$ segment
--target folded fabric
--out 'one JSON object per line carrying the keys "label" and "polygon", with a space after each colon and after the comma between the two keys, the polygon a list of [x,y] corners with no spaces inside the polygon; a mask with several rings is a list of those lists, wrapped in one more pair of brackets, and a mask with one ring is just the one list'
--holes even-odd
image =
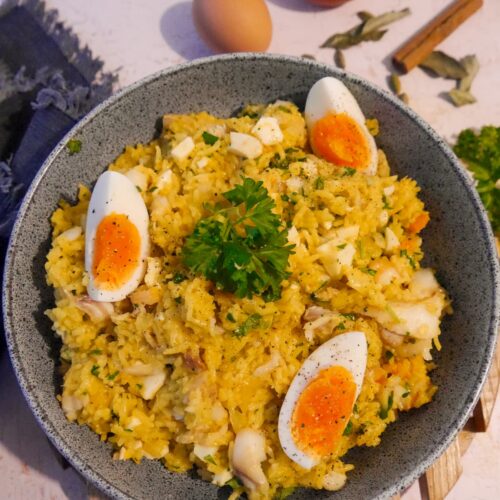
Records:
{"label": "folded fabric", "polygon": [[4,258],[11,229],[24,194],[49,153],[69,129],[85,114],[97,104],[110,95],[117,79],[116,75],[102,72],[103,62],[93,56],[87,47],[81,47],[77,37],[59,21],[57,11],[46,9],[44,3],[36,0],[9,0],[2,4],[0,11],[0,272],[3,272]]}

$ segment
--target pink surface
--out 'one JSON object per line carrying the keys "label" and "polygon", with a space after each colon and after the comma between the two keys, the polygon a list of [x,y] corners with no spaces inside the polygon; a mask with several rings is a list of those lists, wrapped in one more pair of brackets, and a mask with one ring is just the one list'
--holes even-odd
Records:
{"label": "pink surface", "polygon": [[[173,0],[105,0],[47,0],[48,7],[58,8],[62,18],[91,49],[106,62],[106,70],[118,70],[121,86],[127,85],[148,74],[170,65],[209,54],[195,33],[190,17],[190,2]],[[334,51],[317,48],[329,35],[352,27],[357,21],[355,13],[361,10],[372,10],[375,14],[411,6],[412,15],[394,24],[381,42],[364,44],[346,51],[347,69],[386,88],[390,54],[410,35],[450,2],[445,0],[377,0],[354,0],[337,9],[325,10],[309,6],[304,0],[268,0],[275,34],[269,51],[293,55],[314,54],[319,61],[331,63]],[[466,127],[500,122],[500,38],[497,33],[500,26],[500,0],[485,0],[485,6],[439,47],[457,57],[472,53],[477,54],[482,68],[472,88],[479,103],[456,109],[440,97],[440,93],[452,88],[454,82],[427,77],[419,68],[402,78],[403,89],[410,95],[412,107],[444,136],[449,139]],[[16,383],[8,358],[4,352],[0,359],[0,499],[88,499],[88,492],[84,481],[70,468],[64,469],[31,415]],[[455,500],[486,500],[499,498],[500,482],[500,406],[497,402],[489,431],[476,436],[463,460],[463,475],[447,498]],[[421,497],[417,484],[404,495],[404,500],[416,500]]]}

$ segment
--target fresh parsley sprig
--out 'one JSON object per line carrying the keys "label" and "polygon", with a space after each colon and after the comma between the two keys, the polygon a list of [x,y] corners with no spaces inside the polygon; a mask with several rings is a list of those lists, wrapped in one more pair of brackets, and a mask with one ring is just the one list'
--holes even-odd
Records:
{"label": "fresh parsley sprig", "polygon": [[222,195],[230,205],[205,205],[209,215],[198,222],[192,234],[188,236],[182,251],[183,263],[196,274],[201,274],[215,283],[218,289],[233,293],[238,297],[250,297],[261,294],[266,301],[279,299],[281,292],[281,282],[290,275],[287,271],[288,259],[294,246],[287,243],[287,229],[282,229],[279,217],[272,210],[276,205],[261,181],[245,178],[241,184]]}

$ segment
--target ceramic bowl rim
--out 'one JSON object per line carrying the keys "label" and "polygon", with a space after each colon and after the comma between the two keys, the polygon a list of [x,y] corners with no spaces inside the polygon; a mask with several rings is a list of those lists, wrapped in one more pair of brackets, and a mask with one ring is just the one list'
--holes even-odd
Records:
{"label": "ceramic bowl rim", "polygon": [[[75,469],[93,484],[117,498],[130,499],[128,495],[87,464],[77,455],[73,453],[49,418],[30,387],[23,370],[22,360],[18,358],[14,326],[11,322],[11,306],[7,299],[9,284],[11,280],[11,266],[16,250],[16,241],[21,229],[25,214],[31,202],[32,197],[56,158],[66,146],[67,142],[109,107],[121,100],[137,89],[167,75],[173,75],[193,67],[200,67],[233,60],[244,60],[299,64],[306,71],[308,67],[319,69],[361,86],[370,92],[374,92],[387,101],[417,124],[436,144],[457,173],[479,218],[480,226],[488,247],[488,261],[493,272],[493,308],[491,312],[490,327],[493,332],[497,332],[500,312],[500,306],[498,298],[500,294],[500,274],[498,260],[491,227],[479,196],[473,187],[466,171],[449,147],[431,126],[395,96],[357,75],[342,71],[325,64],[303,58],[276,54],[238,53],[212,56],[168,67],[143,78],[119,91],[101,103],[71,128],[50,153],[32,182],[22,202],[12,230],[6,255],[2,291],[2,303],[4,326],[10,359],[23,394],[38,423],[50,440]],[[385,498],[398,493],[415,481],[446,449],[463,426],[479,398],[480,393],[493,357],[496,341],[496,333],[488,337],[489,341],[484,358],[477,370],[477,376],[472,392],[467,399],[467,403],[461,408],[456,419],[450,423],[444,437],[436,447],[414,465],[413,470],[397,483],[387,485],[378,498]]]}

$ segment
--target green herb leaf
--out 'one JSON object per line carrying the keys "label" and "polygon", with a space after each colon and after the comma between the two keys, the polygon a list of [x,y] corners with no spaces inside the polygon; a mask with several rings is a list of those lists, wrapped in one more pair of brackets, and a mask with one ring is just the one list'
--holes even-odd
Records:
{"label": "green herb leaf", "polygon": [[148,189],[148,193],[151,193],[158,189],[158,187],[156,186],[152,186],[152,187]]}
{"label": "green herb leaf", "polygon": [[337,249],[344,249],[347,245],[347,243],[345,243],[337,245]]}
{"label": "green herb leaf", "polygon": [[117,371],[113,372],[114,373],[108,375],[107,378],[107,379],[111,381],[115,379],[118,376],[119,372],[120,371]]}
{"label": "green herb leaf", "polygon": [[91,374],[97,377],[99,376],[100,367],[97,365],[93,365],[91,369]]}
{"label": "green herb leaf", "polygon": [[379,417],[384,420],[387,419],[390,409],[392,408],[393,404],[394,393],[392,392],[391,392],[388,399],[387,405],[384,409],[382,406],[379,412]]}
{"label": "green herb leaf", "polygon": [[255,329],[259,327],[261,323],[262,317],[260,314],[254,314],[251,315],[237,328],[233,331],[233,336],[238,337],[236,338],[241,338],[246,335],[250,331]]}
{"label": "green herb leaf", "polygon": [[345,177],[353,176],[356,173],[356,169],[354,168],[349,167],[345,167],[342,176]]}
{"label": "green herb leaf", "polygon": [[342,331],[346,329],[346,327],[344,323],[342,322],[340,323],[336,326],[336,330]]}
{"label": "green herb leaf", "polygon": [[315,180],[314,185],[315,189],[321,190],[324,189],[325,183],[324,184],[324,179],[321,177],[319,177]]}
{"label": "green herb leaf", "polygon": [[75,139],[71,139],[67,142],[66,146],[68,150],[70,155],[73,155],[78,153],[81,151],[82,143],[80,140]]}
{"label": "green herb leaf", "polygon": [[175,273],[173,277],[173,281],[175,284],[179,284],[187,279],[187,278],[188,277],[181,273]]}
{"label": "green herb leaf", "polygon": [[393,359],[394,355],[391,351],[387,350],[385,352],[385,356],[386,360],[388,360],[389,361],[392,357]]}
{"label": "green herb leaf", "polygon": [[210,145],[214,145],[219,139],[220,138],[206,131],[205,130],[202,134],[202,137],[205,144]]}
{"label": "green herb leaf", "polygon": [[346,426],[343,432],[343,436],[349,436],[352,432],[353,428],[353,424],[351,420],[350,419]]}
{"label": "green herb leaf", "polygon": [[475,97],[467,90],[461,90],[456,88],[449,91],[448,94],[451,100],[455,106],[460,107],[464,105],[471,104],[475,103],[477,101]]}
{"label": "green herb leaf", "polygon": [[384,193],[382,197],[383,205],[383,209],[391,209],[391,207],[389,203],[389,201],[386,195]]}
{"label": "green herb leaf", "polygon": [[236,321],[232,313],[230,312],[226,315],[226,319],[231,322],[236,322]]}
{"label": "green herb leaf", "polygon": [[241,488],[242,484],[238,478],[236,477],[231,478],[233,479],[228,480],[225,484],[226,486],[230,486],[233,490],[237,490],[237,489]]}
{"label": "green herb leaf", "polygon": [[365,268],[360,270],[365,273],[370,275],[371,276],[375,276],[377,273],[377,271],[373,269],[369,268]]}
{"label": "green herb leaf", "polygon": [[500,194],[497,185],[500,174],[500,127],[486,126],[477,131],[469,129],[464,130],[459,134],[456,145],[453,148],[458,157],[464,161],[467,167],[472,173],[477,182],[477,188],[484,205],[488,212],[489,218],[495,233],[500,234]]}
{"label": "green herb leaf", "polygon": [[441,51],[433,51],[424,61],[419,64],[419,66],[432,71],[438,76],[445,78],[457,79],[461,79],[467,76],[467,72],[460,61],[448,55]]}
{"label": "green herb leaf", "polygon": [[217,288],[235,294],[238,298],[251,297],[255,294],[262,295],[265,300],[277,300],[281,293],[281,282],[289,276],[287,269],[289,256],[294,246],[287,243],[287,229],[280,229],[280,219],[273,211],[275,204],[261,181],[257,182],[246,177],[242,184],[223,194],[230,206],[226,207],[219,205],[206,207],[211,215],[199,221],[192,234],[188,236],[182,251],[183,263],[196,274],[201,274],[215,283]]}
{"label": "green herb leaf", "polygon": [[355,321],[356,319],[356,315],[351,313],[342,313],[341,316],[352,321]]}
{"label": "green herb leaf", "polygon": [[102,354],[102,350],[98,349],[95,349],[89,352],[90,355],[98,355]]}
{"label": "green herb leaf", "polygon": [[206,462],[216,465],[216,463],[214,459],[211,455],[206,455],[208,456],[205,456],[203,460]]}
{"label": "green herb leaf", "polygon": [[181,304],[183,300],[181,296],[178,296],[174,298],[174,300],[177,304]]}
{"label": "green herb leaf", "polygon": [[296,489],[295,487],[286,487],[288,488],[283,488],[281,489],[274,495],[273,500],[284,500],[293,494]]}
{"label": "green herb leaf", "polygon": [[416,269],[416,265],[415,261],[413,257],[409,255],[406,249],[404,249],[400,251],[400,256],[405,257],[408,261],[412,269]]}
{"label": "green herb leaf", "polygon": [[345,69],[346,67],[345,57],[343,51],[337,48],[334,53],[334,61],[335,63],[338,68]]}

